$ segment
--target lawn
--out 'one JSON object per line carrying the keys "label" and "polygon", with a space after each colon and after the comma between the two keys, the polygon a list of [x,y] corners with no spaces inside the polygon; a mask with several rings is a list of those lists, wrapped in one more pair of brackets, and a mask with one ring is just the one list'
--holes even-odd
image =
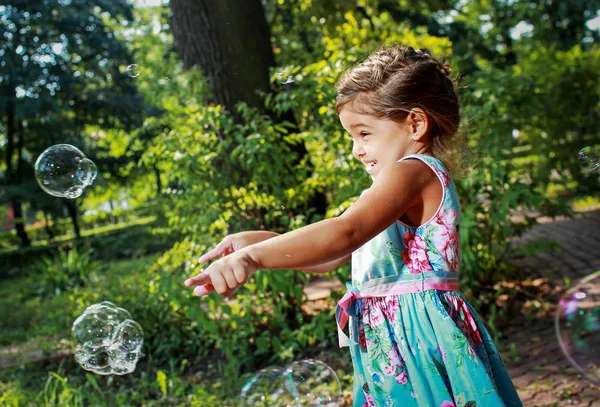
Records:
{"label": "lawn", "polygon": [[[88,305],[107,300],[125,308],[135,307],[132,302],[138,300],[151,289],[153,277],[151,267],[158,258],[158,254],[134,259],[93,262],[93,272],[89,275],[90,282],[83,287],[53,295],[38,296],[39,276],[32,273],[28,276],[4,280],[0,290],[0,312],[3,316],[3,328],[0,332],[0,364],[5,367],[0,372],[0,406],[46,405],[51,406],[164,406],[168,405],[205,406],[238,406],[240,401],[237,396],[241,386],[254,372],[249,372],[243,377],[230,380],[223,377],[220,357],[193,360],[174,353],[167,363],[156,363],[148,357],[142,358],[132,374],[121,376],[100,376],[82,369],[72,357],[70,329],[73,322]],[[328,351],[317,346],[306,353],[335,367],[347,395],[351,387],[348,364],[344,350]],[[161,346],[146,336],[144,346]]]}

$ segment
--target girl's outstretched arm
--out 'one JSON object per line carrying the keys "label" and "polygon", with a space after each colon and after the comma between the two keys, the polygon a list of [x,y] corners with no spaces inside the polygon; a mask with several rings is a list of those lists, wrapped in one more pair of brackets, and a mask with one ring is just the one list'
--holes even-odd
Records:
{"label": "girl's outstretched arm", "polygon": [[339,217],[323,220],[243,249],[253,261],[258,269],[299,269],[329,262],[348,256],[356,249],[391,225],[410,208],[420,202],[422,189],[432,180],[431,173],[425,164],[418,160],[404,160],[385,166],[369,189]]}
{"label": "girl's outstretched arm", "polygon": [[392,224],[410,208],[420,202],[423,189],[432,180],[432,172],[428,170],[427,165],[418,160],[407,160],[388,165],[382,169],[372,186],[341,216],[321,221],[247,247],[213,263],[203,272],[186,280],[185,285],[189,287],[195,286],[194,294],[200,296],[206,295],[214,291],[222,295],[231,296],[258,269],[300,269],[334,261],[348,256],[356,249]]}

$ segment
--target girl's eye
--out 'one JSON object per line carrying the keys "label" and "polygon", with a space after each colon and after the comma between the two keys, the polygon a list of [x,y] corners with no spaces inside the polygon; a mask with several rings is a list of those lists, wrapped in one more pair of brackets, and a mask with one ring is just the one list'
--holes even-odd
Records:
{"label": "girl's eye", "polygon": [[363,131],[363,132],[360,133],[361,137],[364,137],[370,134],[368,133]]}

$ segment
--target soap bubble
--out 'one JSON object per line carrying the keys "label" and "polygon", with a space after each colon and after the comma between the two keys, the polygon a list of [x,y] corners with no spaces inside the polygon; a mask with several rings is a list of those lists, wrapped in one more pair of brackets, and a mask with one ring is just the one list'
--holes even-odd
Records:
{"label": "soap bubble", "polygon": [[35,163],[35,176],[41,188],[50,195],[72,199],[81,196],[85,188],[93,183],[97,174],[97,168],[93,161],[89,160],[81,151],[72,145],[64,144],[58,144],[47,149],[39,156]]}
{"label": "soap bubble", "polygon": [[559,344],[563,352],[569,361],[577,370],[594,383],[600,385],[600,271],[587,277],[564,294],[559,303],[555,320],[555,326]]}
{"label": "soap bubble", "polygon": [[597,148],[591,147],[584,147],[579,151],[578,155],[578,159],[581,166],[586,170],[590,172],[597,170],[600,166],[600,154]]}
{"label": "soap bubble", "polygon": [[287,367],[285,376],[288,388],[294,397],[298,406],[309,407],[319,407],[323,406],[330,407],[339,406],[341,399],[341,388],[339,380],[336,374],[331,367],[321,361],[310,359],[306,359],[293,363]]}
{"label": "soap bubble", "polygon": [[288,407],[296,407],[294,398],[285,384],[284,375],[285,370],[278,368],[269,368],[260,371],[250,378],[244,385],[241,392],[242,406],[265,407],[277,406]]}
{"label": "soap bubble", "polygon": [[293,363],[284,369],[274,368],[261,370],[248,381],[242,388],[241,397],[244,406],[264,407],[269,406],[296,407],[338,407],[341,401],[341,388],[339,380],[332,368],[318,360],[307,359]]}
{"label": "soap bubble", "polygon": [[139,76],[141,72],[139,66],[136,64],[131,64],[127,66],[126,71],[127,75],[132,78],[135,78]]}
{"label": "soap bubble", "polygon": [[139,359],[144,355],[141,350],[143,343],[143,330],[139,324],[133,320],[130,312],[107,301],[89,306],[75,321],[72,327],[72,336],[75,347],[75,360],[85,369],[103,375],[113,374],[122,375],[133,372]]}
{"label": "soap bubble", "polygon": [[[294,80],[292,76],[286,76],[288,77],[284,80],[286,81],[280,82],[284,85],[286,85],[294,82]],[[278,72],[278,77],[281,81],[283,78],[283,74],[282,72]]]}

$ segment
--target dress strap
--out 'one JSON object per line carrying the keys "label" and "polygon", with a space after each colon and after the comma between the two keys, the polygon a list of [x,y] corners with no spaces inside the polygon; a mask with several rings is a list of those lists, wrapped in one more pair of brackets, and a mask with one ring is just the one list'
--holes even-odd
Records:
{"label": "dress strap", "polygon": [[368,298],[382,297],[412,293],[420,293],[428,290],[459,291],[458,276],[456,272],[447,272],[435,271],[416,274],[404,274],[376,279],[356,287],[349,282],[346,284],[347,290],[343,297],[339,300],[336,310],[336,320],[338,331],[339,347],[345,347],[355,343],[345,334],[343,330],[349,318],[351,311],[355,305],[355,301],[359,299]]}

